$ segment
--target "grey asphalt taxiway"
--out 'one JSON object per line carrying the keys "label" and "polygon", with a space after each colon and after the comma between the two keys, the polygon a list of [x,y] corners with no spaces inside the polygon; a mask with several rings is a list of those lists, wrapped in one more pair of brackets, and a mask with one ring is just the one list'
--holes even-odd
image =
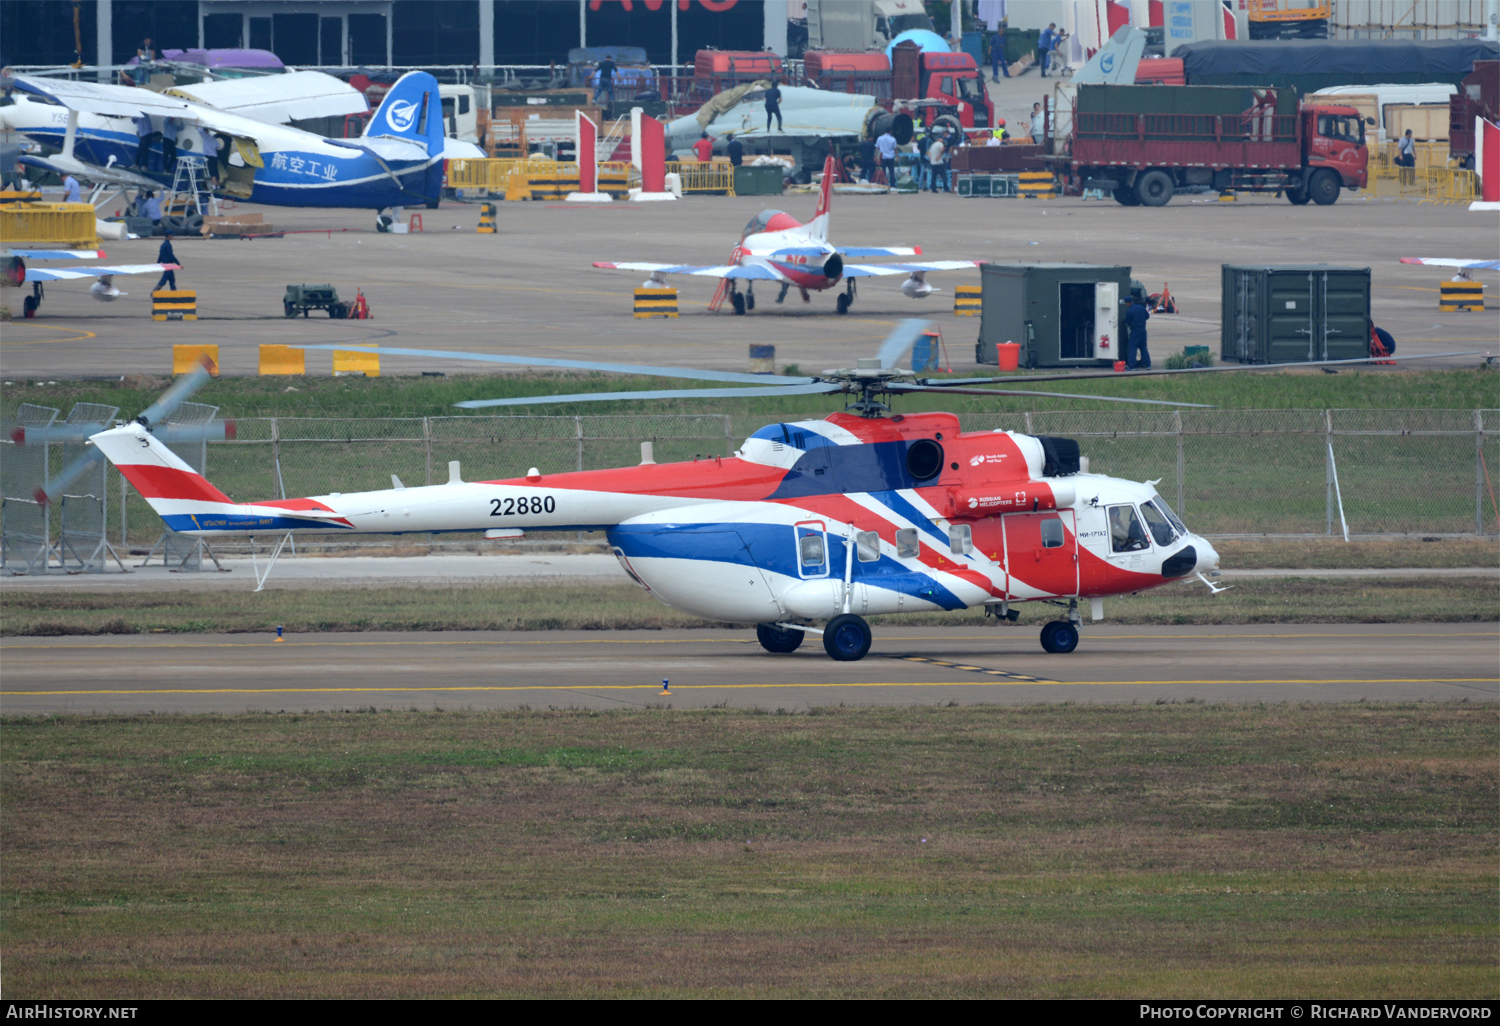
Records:
{"label": "grey asphalt taxiway", "polygon": [[880,627],[870,655],[855,664],[827,659],[815,637],[790,656],[766,654],[747,630],[296,634],[278,643],[269,634],[8,638],[0,648],[4,670],[0,709],[6,715],[90,713],[294,711],[366,708],[700,708],[720,705],[795,710],[816,706],[1069,702],[1096,703],[1204,700],[1213,702],[1498,699],[1497,658],[1500,624],[1108,626],[1086,626],[1078,650],[1064,657],[1041,652],[1034,627],[948,628]]}

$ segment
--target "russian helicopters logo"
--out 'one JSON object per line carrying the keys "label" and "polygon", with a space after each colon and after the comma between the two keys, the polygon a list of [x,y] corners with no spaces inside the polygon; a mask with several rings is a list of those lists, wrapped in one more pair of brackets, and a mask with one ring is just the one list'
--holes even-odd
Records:
{"label": "russian helicopters logo", "polygon": [[417,113],[418,105],[415,101],[397,101],[392,103],[385,118],[394,130],[404,132],[411,129]]}

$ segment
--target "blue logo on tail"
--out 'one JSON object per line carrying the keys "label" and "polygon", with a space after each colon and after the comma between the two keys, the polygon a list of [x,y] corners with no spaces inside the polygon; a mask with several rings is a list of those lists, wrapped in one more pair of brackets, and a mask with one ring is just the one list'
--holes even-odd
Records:
{"label": "blue logo on tail", "polygon": [[366,138],[391,137],[404,139],[424,144],[429,154],[441,154],[444,144],[444,132],[440,94],[437,79],[425,72],[409,72],[401,77],[389,91],[365,130]]}

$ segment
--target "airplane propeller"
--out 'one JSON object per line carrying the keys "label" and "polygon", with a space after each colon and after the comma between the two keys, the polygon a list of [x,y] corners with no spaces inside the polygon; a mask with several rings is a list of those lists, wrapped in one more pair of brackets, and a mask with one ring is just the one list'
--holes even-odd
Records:
{"label": "airplane propeller", "polygon": [[[206,355],[194,371],[180,378],[133,420],[168,443],[234,437],[233,421],[220,421],[199,425],[172,425],[164,423],[187,399],[211,379],[215,366]],[[85,451],[72,461],[57,475],[51,479],[46,490],[39,488],[33,493],[36,501],[45,506],[54,502],[74,483],[99,466],[106,458],[96,447],[88,446]],[[17,428],[11,438],[18,444],[85,442],[89,436],[103,429],[100,425],[58,425],[39,432]]]}

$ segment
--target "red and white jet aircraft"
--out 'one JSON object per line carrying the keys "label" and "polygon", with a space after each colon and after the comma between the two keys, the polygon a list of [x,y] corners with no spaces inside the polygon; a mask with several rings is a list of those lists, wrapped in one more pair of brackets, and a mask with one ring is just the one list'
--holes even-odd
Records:
{"label": "red and white jet aircraft", "polygon": [[[703,266],[632,262],[594,262],[593,267],[651,272],[647,287],[665,287],[664,274],[687,274],[724,279],[734,312],[741,315],[755,307],[753,281],[775,281],[782,286],[775,302],[782,303],[791,288],[798,288],[804,301],[810,301],[810,292],[836,288],[842,279],[846,290],[837,297],[837,313],[846,314],[856,293],[856,278],[907,274],[900,290],[910,298],[923,298],[935,290],[924,278],[929,271],[958,270],[980,266],[981,261],[963,260],[892,264],[849,264],[845,258],[921,256],[921,247],[857,247],[840,249],[828,242],[831,194],[835,176],[835,162],[831,156],[826,162],[817,209],[812,220],[805,225],[780,210],[764,210],[749,222],[727,265]],[[747,281],[745,293],[738,291],[738,281]]]}
{"label": "red and white jet aircraft", "polygon": [[96,278],[89,294],[97,301],[108,302],[126,294],[114,286],[114,275],[160,274],[165,271],[180,269],[180,265],[159,263],[109,266],[41,268],[27,266],[26,260],[101,259],[105,257],[104,250],[67,250],[16,249],[4,251],[0,258],[4,266],[0,278],[0,288],[20,287],[28,283],[32,285],[32,295],[24,297],[23,314],[25,318],[34,318],[44,296],[43,282]]}

